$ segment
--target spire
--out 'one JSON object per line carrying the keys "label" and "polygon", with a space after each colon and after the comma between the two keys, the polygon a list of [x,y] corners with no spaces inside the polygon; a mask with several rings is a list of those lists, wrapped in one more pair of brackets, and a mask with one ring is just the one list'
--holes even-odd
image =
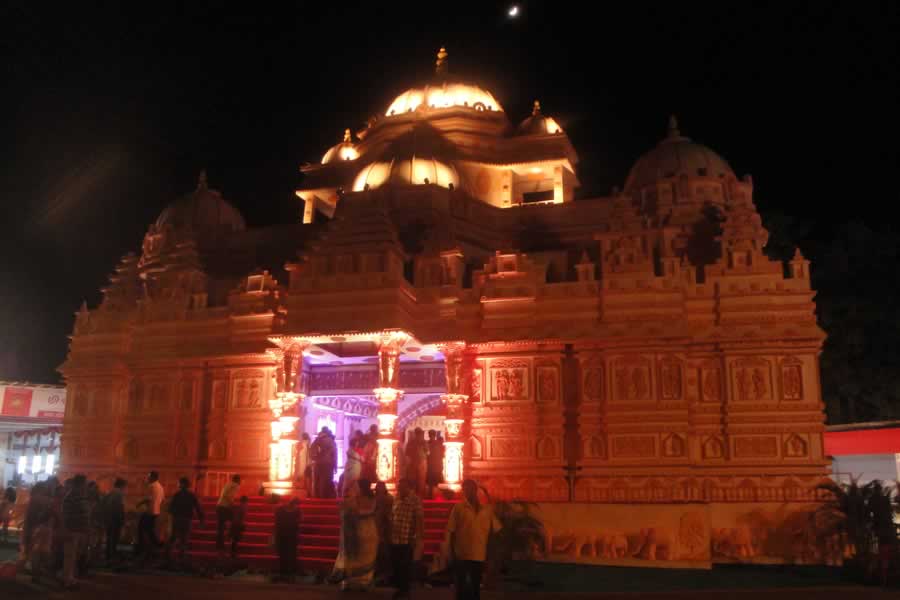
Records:
{"label": "spire", "polygon": [[448,60],[447,62],[448,54],[444,46],[442,46],[437,54],[436,66],[435,71],[438,76],[444,76],[447,74],[448,66]]}
{"label": "spire", "polygon": [[198,179],[197,187],[197,191],[204,191],[208,189],[207,174],[205,169],[202,169],[199,174]]}
{"label": "spire", "polygon": [[541,112],[541,107],[540,102],[539,100],[535,100],[533,104],[533,107],[532,116],[538,116]]}
{"label": "spire", "polygon": [[674,114],[669,117],[668,125],[667,138],[676,138],[681,136],[679,128],[677,119]]}
{"label": "spire", "polygon": [[352,141],[351,130],[348,128],[346,128],[344,133],[343,142],[346,143],[351,143]]}

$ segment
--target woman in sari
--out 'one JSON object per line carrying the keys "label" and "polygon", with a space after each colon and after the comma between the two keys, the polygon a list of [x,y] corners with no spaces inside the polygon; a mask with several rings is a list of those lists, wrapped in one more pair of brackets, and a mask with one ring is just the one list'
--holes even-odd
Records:
{"label": "woman in sari", "polygon": [[343,556],[344,578],[341,584],[342,590],[370,590],[373,585],[378,546],[378,534],[375,516],[376,500],[369,481],[365,479],[356,479],[358,493],[351,494],[344,500],[341,511],[342,521],[341,533],[343,548]]}
{"label": "woman in sari", "polygon": [[26,512],[22,544],[23,558],[31,561],[31,570],[33,582],[38,584],[42,574],[51,567],[51,545],[54,527],[56,523],[49,486],[44,482],[39,482],[33,487]]}
{"label": "woman in sari", "polygon": [[343,473],[341,479],[341,496],[343,497],[354,494],[357,483],[361,476],[362,468],[362,437],[357,437],[353,439],[347,452],[347,457]]}

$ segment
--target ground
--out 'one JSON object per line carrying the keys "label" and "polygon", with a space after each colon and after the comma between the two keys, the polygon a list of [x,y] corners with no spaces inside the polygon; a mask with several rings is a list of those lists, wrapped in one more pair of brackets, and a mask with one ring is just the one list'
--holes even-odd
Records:
{"label": "ground", "polygon": [[[710,571],[581,566],[577,565],[539,565],[526,571],[519,565],[517,580],[531,580],[531,586],[508,581],[498,591],[485,591],[482,596],[486,600],[513,598],[531,600],[549,600],[555,598],[601,598],[605,600],[648,598],[655,600],[756,599],[764,595],[767,600],[850,600],[900,598],[900,588],[884,589],[846,584],[837,570],[814,567],[790,568],[739,566],[718,567]],[[12,580],[0,580],[0,597],[19,600],[64,598],[71,599],[149,600],[189,598],[199,600],[273,600],[301,596],[306,600],[343,600],[357,598],[390,598],[393,590],[383,587],[370,593],[341,593],[336,586],[308,583],[291,585],[268,583],[264,577],[240,573],[219,579],[154,571],[119,573],[99,571],[89,579],[82,582],[78,591],[67,592],[57,585],[32,585],[29,578],[21,575]],[[449,587],[415,588],[412,597],[432,600],[450,600],[454,597]],[[0,563],[15,558],[14,546],[8,545],[0,549]]]}

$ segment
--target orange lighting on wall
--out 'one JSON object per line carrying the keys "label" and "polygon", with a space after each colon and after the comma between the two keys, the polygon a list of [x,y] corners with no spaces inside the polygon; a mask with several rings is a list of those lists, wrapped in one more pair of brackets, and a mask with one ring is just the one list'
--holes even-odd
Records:
{"label": "orange lighting on wall", "polygon": [[444,472],[444,479],[447,486],[454,489],[459,486],[463,479],[463,442],[445,442],[444,447],[445,451],[443,468]]}

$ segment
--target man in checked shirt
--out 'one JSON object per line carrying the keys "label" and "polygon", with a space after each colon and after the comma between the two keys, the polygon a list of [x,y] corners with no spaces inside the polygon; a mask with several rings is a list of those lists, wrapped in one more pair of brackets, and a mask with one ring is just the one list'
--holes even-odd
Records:
{"label": "man in checked shirt", "polygon": [[423,543],[424,529],[424,515],[422,503],[418,496],[414,493],[412,481],[404,477],[398,484],[398,499],[393,503],[391,535],[391,552],[395,582],[397,590],[393,596],[394,600],[409,598],[410,583],[414,554],[417,546]]}

